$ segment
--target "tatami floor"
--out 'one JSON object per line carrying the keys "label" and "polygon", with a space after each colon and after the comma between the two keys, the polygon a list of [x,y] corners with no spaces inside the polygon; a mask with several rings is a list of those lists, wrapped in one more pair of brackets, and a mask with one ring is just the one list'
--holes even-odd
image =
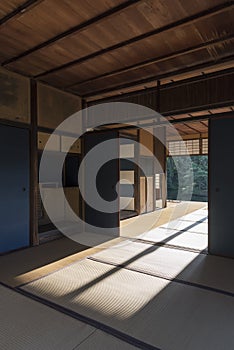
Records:
{"label": "tatami floor", "polygon": [[234,348],[233,330],[234,318],[234,281],[233,276],[234,260],[215,256],[207,255],[208,234],[207,230],[208,214],[206,203],[168,203],[168,208],[159,211],[123,221],[121,225],[121,237],[94,248],[87,248],[65,238],[50,242],[40,246],[16,252],[0,257],[1,266],[0,279],[2,283],[0,289],[1,301],[1,324],[0,339],[1,349],[115,349],[132,349],[136,348],[169,350],[186,349],[209,349],[216,350]]}

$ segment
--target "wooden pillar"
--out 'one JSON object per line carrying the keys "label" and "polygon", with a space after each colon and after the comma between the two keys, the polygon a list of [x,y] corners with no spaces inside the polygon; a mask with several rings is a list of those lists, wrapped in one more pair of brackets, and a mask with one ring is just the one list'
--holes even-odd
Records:
{"label": "wooden pillar", "polygon": [[34,246],[39,244],[38,229],[38,213],[37,209],[38,197],[38,164],[37,129],[37,84],[35,80],[31,80],[30,88],[31,100],[30,98],[31,104],[31,118],[30,141],[30,244]]}
{"label": "wooden pillar", "polygon": [[[82,130],[83,134],[86,130],[87,126],[87,111],[84,110],[87,108],[87,103],[85,99],[82,99]],[[79,204],[80,208],[79,213],[80,218],[84,221],[85,219],[85,202],[79,191]],[[82,161],[85,155],[85,138],[84,133],[81,138],[81,159]],[[84,181],[83,182],[81,185],[84,191],[84,185],[85,187]],[[83,181],[84,179],[84,168],[83,170],[83,177],[82,175]]]}
{"label": "wooden pillar", "polygon": [[202,140],[202,136],[200,133],[199,142],[199,154],[202,155],[203,155],[203,149],[202,144],[203,138]]}
{"label": "wooden pillar", "polygon": [[165,127],[155,128],[155,132],[154,134],[159,136],[154,138],[154,153],[161,167],[158,170],[155,164],[155,174],[160,173],[160,178],[162,206],[163,208],[166,207],[167,203],[167,189],[166,168],[166,145],[165,147],[166,139],[166,129]]}
{"label": "wooden pillar", "polygon": [[157,112],[160,113],[161,108],[160,93],[161,83],[159,79],[157,82]]}
{"label": "wooden pillar", "polygon": [[[156,130],[155,134],[160,133],[160,137],[163,142],[163,143],[158,140],[160,139],[155,138],[154,143],[154,153],[158,160],[159,160],[161,167],[164,173],[160,175],[161,188],[162,206],[164,209],[167,205],[167,177],[166,160],[167,156],[166,143],[166,127],[161,127]],[[157,112],[160,113],[161,111],[161,97],[160,95],[161,83],[159,79],[157,82]]]}
{"label": "wooden pillar", "polygon": [[139,159],[140,155],[139,138],[140,132],[138,128],[137,131],[137,141],[135,147],[135,154],[136,170],[134,174],[135,190],[135,204],[134,206],[136,211],[138,215],[141,214],[141,180],[140,176]]}

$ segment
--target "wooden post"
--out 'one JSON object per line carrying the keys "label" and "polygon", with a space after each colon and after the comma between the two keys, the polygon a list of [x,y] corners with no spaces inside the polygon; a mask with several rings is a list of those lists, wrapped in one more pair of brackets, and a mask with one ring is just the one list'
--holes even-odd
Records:
{"label": "wooden post", "polygon": [[134,190],[135,188],[134,195],[134,207],[138,215],[142,214],[141,213],[141,206],[140,201],[141,195],[140,176],[139,161],[140,154],[139,139],[139,130],[137,130],[137,141],[135,145],[134,154],[135,162],[134,181]]}
{"label": "wooden post", "polygon": [[199,142],[199,155],[202,155],[203,153],[203,148],[202,143],[203,141],[202,136],[200,133]]}
{"label": "wooden post", "polygon": [[37,137],[37,84],[35,80],[31,80],[30,85],[30,92],[31,96],[30,100],[31,102],[30,106],[31,116],[30,144],[30,244],[33,246],[39,244],[38,229],[38,213],[37,209],[38,199],[38,160]]}
{"label": "wooden post", "polygon": [[[87,123],[87,111],[83,111],[88,107],[87,104],[87,103],[85,99],[82,99],[82,132],[86,131]],[[79,203],[80,207],[79,214],[80,217],[84,222],[85,218],[85,203],[84,199],[81,195],[80,190],[79,191]],[[82,161],[85,155],[84,148],[85,150],[85,137],[83,133],[81,140],[81,161]],[[81,184],[83,189],[84,191],[84,182]],[[83,182],[84,180],[84,168],[83,170]]]}

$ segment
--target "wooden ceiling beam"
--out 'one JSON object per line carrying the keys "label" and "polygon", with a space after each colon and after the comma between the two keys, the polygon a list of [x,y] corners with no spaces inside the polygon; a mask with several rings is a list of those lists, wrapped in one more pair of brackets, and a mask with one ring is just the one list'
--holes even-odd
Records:
{"label": "wooden ceiling beam", "polygon": [[[34,77],[35,78],[40,78],[46,75],[52,74],[73,66],[79,65],[85,62],[103,55],[109,53],[113,51],[131,44],[133,44],[150,37],[156,35],[170,31],[176,29],[181,28],[186,25],[190,24],[194,24],[198,21],[206,19],[210,17],[224,12],[234,7],[232,0],[212,8],[206,10],[196,14],[192,16],[187,17],[175,22],[169,24],[160,28],[155,29],[149,32],[142,34],[130,39],[98,51],[86,56],[77,59],[57,67],[44,72]],[[73,86],[77,84],[72,84]]]}
{"label": "wooden ceiling beam", "polygon": [[14,19],[27,11],[36,5],[38,5],[42,0],[29,0],[24,3],[8,14],[2,18],[0,20],[0,26],[13,19]]}
{"label": "wooden ceiling beam", "polygon": [[200,122],[204,127],[208,127],[207,126],[204,122],[205,121],[200,121]]}
{"label": "wooden ceiling beam", "polygon": [[[204,115],[202,115],[191,117],[187,117],[170,120],[168,119],[168,120],[172,124],[194,122],[204,120],[202,121],[209,120],[211,116],[212,117],[222,117],[220,116],[234,117],[234,111],[230,112],[220,113],[215,113],[211,114],[206,111],[208,110],[204,110],[204,106],[202,107],[193,107],[193,112],[197,111],[204,111],[204,112]],[[119,120],[119,124],[120,123],[127,125],[130,121],[132,123],[136,122],[140,122],[147,121],[143,124],[138,125],[140,126],[145,126],[150,127],[155,126],[158,122],[159,126],[164,126],[165,122],[160,122],[157,120],[157,116],[155,116],[155,111],[152,110],[153,113],[149,114],[150,115],[145,115],[140,118],[136,119],[135,117],[130,117],[127,119]],[[173,117],[173,115],[181,113],[186,114],[192,113],[191,112],[191,110],[184,110],[182,111],[171,112],[167,112],[160,114],[165,118],[169,118]],[[215,109],[219,107],[221,106],[215,105],[211,107]],[[222,105],[224,105],[230,107],[230,103],[226,103]],[[138,126],[134,126],[130,125],[129,128],[134,128]],[[154,119],[154,122],[148,122],[148,120],[152,120],[150,119]],[[114,124],[110,122],[109,121],[108,125]],[[92,125],[89,125],[90,128],[92,128]]]}
{"label": "wooden ceiling beam", "polygon": [[[171,54],[169,54],[156,58],[148,60],[126,67],[107,73],[103,74],[91,79],[87,80],[84,82],[77,84],[77,90],[79,85],[87,83],[92,83],[100,79],[107,78],[115,76],[119,74],[126,73],[137,69],[144,68],[150,65],[159,63],[180,57],[180,56],[193,53],[198,51],[202,49],[206,49],[211,47],[225,42],[234,39],[234,35],[233,34],[229,34],[222,37],[222,38],[211,40],[201,44],[188,48],[177,51]],[[82,95],[83,98],[88,98],[92,96],[104,93],[106,89],[104,90],[97,90],[85,95]],[[110,88],[109,92],[112,91]],[[160,78],[156,77],[158,78],[156,79],[162,79]]]}
{"label": "wooden ceiling beam", "polygon": [[137,6],[135,5],[141,1],[142,0],[129,0],[125,2],[124,3],[114,7],[112,9],[108,10],[103,13],[80,24],[61,33],[46,41],[16,56],[7,60],[2,63],[2,66],[5,66],[9,64],[17,61],[41,49],[49,46],[60,41],[61,40],[68,37],[72,36],[72,35],[80,33],[85,30],[90,26],[94,24],[99,24],[105,20],[105,19],[120,13],[124,11],[124,10],[133,6]]}
{"label": "wooden ceiling beam", "polygon": [[[110,97],[106,97],[98,99],[91,100],[90,103],[101,102],[106,102],[116,100],[120,98],[125,98],[139,95],[146,92],[154,91],[157,89],[156,85],[156,81],[165,79],[176,76],[182,75],[188,73],[196,72],[204,70],[208,68],[221,65],[234,61],[234,55],[230,55],[230,56],[216,60],[215,63],[213,61],[200,64],[184,68],[156,76],[150,77],[152,78],[143,79],[125,84],[119,85],[113,88],[102,90],[102,93],[116,92],[116,95]],[[146,89],[144,88],[140,90],[124,93],[117,95],[118,92],[123,89],[133,87],[131,88],[141,85],[147,84],[148,83],[155,82],[155,87],[148,88]],[[198,77],[193,78],[188,79],[184,80],[187,81]],[[203,78],[208,75],[202,75]],[[209,74],[217,74],[217,72],[213,73]],[[174,82],[169,84],[175,84]],[[92,95],[92,97],[94,96],[96,95]],[[180,83],[181,81],[177,82]],[[164,85],[161,86],[164,87]]]}
{"label": "wooden ceiling beam", "polygon": [[183,123],[183,125],[192,130],[196,133],[199,133],[199,131],[193,127],[192,127],[189,125],[187,125],[187,121],[186,123]]}
{"label": "wooden ceiling beam", "polygon": [[[117,127],[117,124],[115,128],[118,129],[137,129],[141,127],[160,127],[168,125],[168,123],[172,124],[173,125],[180,124],[184,124],[186,121],[186,124],[192,122],[199,122],[213,118],[219,118],[226,117],[230,118],[231,116],[233,119],[234,115],[234,112],[226,112],[224,113],[218,113],[210,115],[211,114],[207,114],[203,116],[202,116],[187,118],[182,118],[178,119],[170,120],[167,122],[154,122],[146,123],[139,125],[133,126],[135,125],[127,125],[119,127]],[[200,132],[197,131],[195,132],[200,134]],[[187,125],[186,125],[187,127],[189,126]]]}

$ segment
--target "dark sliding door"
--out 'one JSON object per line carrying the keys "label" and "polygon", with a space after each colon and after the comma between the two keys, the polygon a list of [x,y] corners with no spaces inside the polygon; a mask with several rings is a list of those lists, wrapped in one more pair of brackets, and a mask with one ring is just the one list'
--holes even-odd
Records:
{"label": "dark sliding door", "polygon": [[0,125],[0,200],[0,253],[2,253],[28,246],[29,244],[29,134],[28,130],[14,127]]}
{"label": "dark sliding door", "polygon": [[233,138],[234,122],[234,118],[224,118],[222,119],[218,119],[210,120],[209,127],[209,252],[213,254],[231,257],[234,258],[234,231],[233,208],[234,186],[234,167],[233,163],[234,145]]}
{"label": "dark sliding door", "polygon": [[[107,147],[105,149],[105,155],[109,154],[112,159],[104,164],[98,171],[95,168],[92,163],[86,163],[85,168],[85,192],[87,193],[90,189],[90,182],[93,175],[96,171],[96,187],[100,197],[107,201],[115,201],[115,204],[114,212],[109,213],[99,210],[98,203],[96,209],[85,203],[85,220],[87,223],[97,227],[110,228],[118,235],[119,231],[119,200],[114,200],[118,199],[118,195],[116,186],[119,181],[119,147],[118,132],[114,131],[108,131],[106,132],[94,132],[85,135],[84,141],[85,155],[95,147],[106,141],[113,139],[112,145],[111,149]],[[97,157],[102,156],[97,153]],[[86,202],[85,198],[83,202]]]}

